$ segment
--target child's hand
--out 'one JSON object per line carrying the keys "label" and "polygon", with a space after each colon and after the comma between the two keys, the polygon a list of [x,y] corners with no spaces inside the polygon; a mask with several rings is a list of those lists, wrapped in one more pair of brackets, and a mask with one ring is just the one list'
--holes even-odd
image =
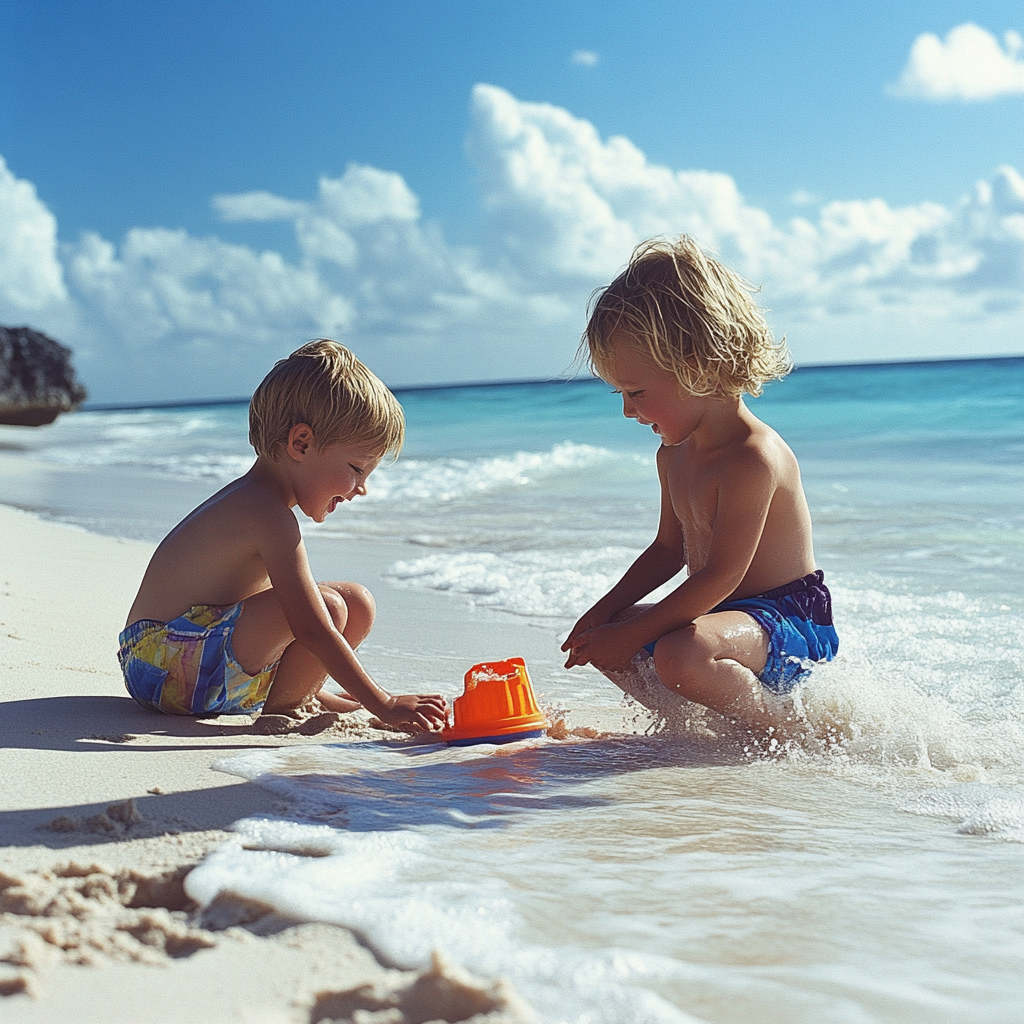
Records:
{"label": "child's hand", "polygon": [[570,635],[562,649],[571,648],[565,667],[570,668],[577,665],[591,664],[602,672],[622,671],[626,669],[639,649],[628,623],[613,623],[600,625],[574,636]]}
{"label": "child's hand", "polygon": [[608,617],[591,607],[577,622],[573,627],[565,641],[561,646],[561,651],[570,651],[565,667],[569,668],[586,662],[579,662],[575,657],[575,650],[577,639],[582,635],[608,622]]}
{"label": "child's hand", "polygon": [[388,706],[377,717],[387,724],[396,726],[408,732],[439,732],[446,725],[446,701],[441,695],[409,695],[391,696]]}

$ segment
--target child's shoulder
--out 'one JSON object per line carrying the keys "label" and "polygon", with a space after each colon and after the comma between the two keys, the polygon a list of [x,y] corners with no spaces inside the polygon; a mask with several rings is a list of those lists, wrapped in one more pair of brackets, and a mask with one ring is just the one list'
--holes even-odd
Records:
{"label": "child's shoulder", "polygon": [[773,490],[777,487],[792,488],[800,486],[800,471],[797,457],[786,441],[773,427],[752,416],[751,428],[743,443],[738,449],[733,461],[733,468],[736,473],[747,477],[750,483],[759,478]]}
{"label": "child's shoulder", "polygon": [[749,464],[761,463],[766,466],[776,468],[787,467],[796,463],[795,455],[783,437],[772,427],[751,414],[745,421],[747,429],[745,435],[735,449],[735,457]]}
{"label": "child's shoulder", "polygon": [[240,537],[245,534],[261,532],[265,530],[298,529],[298,525],[289,507],[272,486],[262,479],[247,474],[231,482],[212,495],[186,518],[206,529],[228,530]]}
{"label": "child's shoulder", "polygon": [[758,478],[765,483],[776,482],[798,470],[795,455],[780,434],[770,426],[751,414],[742,417],[740,428],[724,443],[716,451],[712,461],[715,473],[722,477],[730,476],[745,479],[752,485]]}

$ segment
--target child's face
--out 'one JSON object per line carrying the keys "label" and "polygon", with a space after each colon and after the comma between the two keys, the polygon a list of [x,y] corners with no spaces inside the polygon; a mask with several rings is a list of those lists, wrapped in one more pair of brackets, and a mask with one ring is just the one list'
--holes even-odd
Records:
{"label": "child's face", "polygon": [[321,522],[343,502],[366,493],[366,480],[381,461],[381,453],[366,444],[331,444],[318,451],[311,447],[302,460],[297,482],[296,493],[297,503],[304,513],[317,522]]}
{"label": "child's face", "polygon": [[674,374],[660,367],[643,351],[628,341],[618,341],[612,337],[612,357],[604,378],[622,395],[624,416],[635,419],[641,424],[650,425],[665,445],[679,445],[695,428],[700,417],[700,400],[685,391]]}

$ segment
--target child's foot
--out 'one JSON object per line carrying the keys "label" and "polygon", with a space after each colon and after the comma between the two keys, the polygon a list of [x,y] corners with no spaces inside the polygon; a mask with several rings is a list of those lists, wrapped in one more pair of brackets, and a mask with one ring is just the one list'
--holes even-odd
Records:
{"label": "child's foot", "polygon": [[302,722],[296,731],[302,735],[317,735],[329,729],[341,721],[341,714],[333,711],[326,711],[314,715]]}
{"label": "child's foot", "polygon": [[334,711],[322,711],[306,717],[281,714],[261,714],[249,729],[251,733],[257,735],[316,735],[329,729],[341,721],[343,715]]}
{"label": "child's foot", "polygon": [[251,733],[257,735],[284,735],[297,732],[303,723],[302,719],[291,715],[261,713],[250,728]]}
{"label": "child's foot", "polygon": [[362,709],[362,704],[346,692],[334,693],[322,688],[316,695],[316,701],[329,711],[345,714]]}

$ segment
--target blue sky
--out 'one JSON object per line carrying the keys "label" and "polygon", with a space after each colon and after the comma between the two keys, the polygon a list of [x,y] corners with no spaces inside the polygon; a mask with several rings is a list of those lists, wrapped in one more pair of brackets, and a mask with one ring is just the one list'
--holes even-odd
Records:
{"label": "blue sky", "polygon": [[610,279],[645,235],[688,231],[754,281],[801,363],[1024,352],[1024,132],[1024,20],[1019,2],[929,3],[433,2],[80,2],[1,0],[0,157],[0,323],[32,323],[71,345],[94,399],[186,398],[248,393],[274,360],[317,333],[337,335],[394,384],[557,375],[571,360],[591,290]]}

